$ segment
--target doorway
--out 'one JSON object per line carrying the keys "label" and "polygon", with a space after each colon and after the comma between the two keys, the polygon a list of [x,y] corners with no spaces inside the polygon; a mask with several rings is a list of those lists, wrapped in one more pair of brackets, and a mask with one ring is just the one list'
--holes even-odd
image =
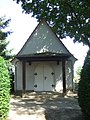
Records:
{"label": "doorway", "polygon": [[36,91],[53,91],[54,89],[54,74],[53,70],[51,66],[47,64],[38,64],[38,65],[35,70],[34,77],[35,75],[34,89]]}

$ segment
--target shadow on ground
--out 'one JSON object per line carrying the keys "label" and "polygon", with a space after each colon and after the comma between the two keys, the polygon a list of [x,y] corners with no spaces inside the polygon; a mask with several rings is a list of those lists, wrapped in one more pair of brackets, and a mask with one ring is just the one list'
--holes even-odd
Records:
{"label": "shadow on ground", "polygon": [[40,116],[44,115],[44,118],[40,119],[43,120],[77,120],[81,119],[79,120],[84,120],[79,106],[78,103],[76,96],[63,97],[62,95],[58,93],[59,94],[55,93],[38,93],[32,92],[34,93],[29,93],[22,98],[19,96],[13,96],[13,98],[11,100],[11,110],[16,112],[16,114],[21,115],[25,114],[28,115],[35,115]]}

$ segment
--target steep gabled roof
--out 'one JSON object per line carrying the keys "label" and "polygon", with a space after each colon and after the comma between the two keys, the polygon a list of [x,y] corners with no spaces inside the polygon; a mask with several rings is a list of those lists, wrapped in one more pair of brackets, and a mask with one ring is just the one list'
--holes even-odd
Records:
{"label": "steep gabled roof", "polygon": [[28,39],[25,43],[22,48],[16,56],[17,58],[21,56],[34,55],[40,53],[47,53],[45,52],[50,53],[55,53],[59,54],[63,55],[61,54],[66,54],[70,56],[74,57],[69,51],[58,37],[53,31],[49,25],[44,21],[42,20],[37,26],[32,33]]}

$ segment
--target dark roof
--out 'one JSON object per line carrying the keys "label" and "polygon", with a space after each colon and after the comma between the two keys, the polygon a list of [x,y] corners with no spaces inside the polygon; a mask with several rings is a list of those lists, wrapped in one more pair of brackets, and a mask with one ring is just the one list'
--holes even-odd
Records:
{"label": "dark roof", "polygon": [[[33,58],[32,59],[38,58],[42,58],[49,57],[47,58],[52,57],[58,57],[58,59],[61,58],[67,58],[72,56],[73,57],[76,59],[69,51],[66,47],[58,37],[54,32],[47,22],[43,20],[41,21],[40,21],[38,25],[36,27],[30,36],[21,49],[15,57],[16,58],[20,60],[22,59],[22,60],[26,58],[27,59]],[[61,53],[49,53],[51,52],[39,53],[30,54],[28,55],[29,54],[24,55],[20,55],[20,53],[30,39],[32,35],[33,33],[34,35],[35,30],[39,27],[40,24],[44,23],[48,26],[48,27],[54,34],[59,41],[68,52],[68,54],[63,53],[59,54]]]}

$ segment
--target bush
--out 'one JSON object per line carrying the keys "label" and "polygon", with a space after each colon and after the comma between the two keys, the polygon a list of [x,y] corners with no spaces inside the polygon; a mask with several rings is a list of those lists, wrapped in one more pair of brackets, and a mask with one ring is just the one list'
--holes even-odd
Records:
{"label": "bush", "polygon": [[82,111],[85,116],[85,118],[86,120],[90,120],[90,50],[89,50],[85,59],[83,67],[81,73],[81,79],[79,83],[78,96],[79,96],[78,101]]}
{"label": "bush", "polygon": [[9,76],[8,71],[5,60],[0,56],[0,120],[5,120],[8,114],[9,108],[10,94],[10,80]]}

